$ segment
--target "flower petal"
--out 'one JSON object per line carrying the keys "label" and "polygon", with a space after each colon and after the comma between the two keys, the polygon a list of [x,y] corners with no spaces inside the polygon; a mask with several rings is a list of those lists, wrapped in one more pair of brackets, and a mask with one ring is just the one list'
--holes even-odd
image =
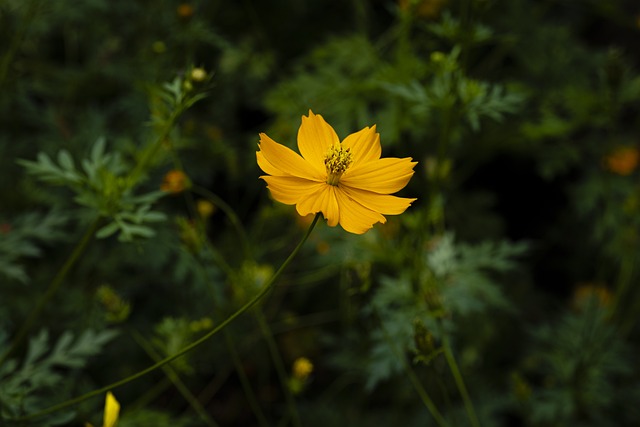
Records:
{"label": "flower petal", "polygon": [[261,151],[257,151],[256,154],[257,162],[262,171],[270,175],[277,176],[289,176],[281,170],[277,168],[269,162]]}
{"label": "flower petal", "polygon": [[326,186],[326,184],[291,176],[261,176],[260,178],[265,180],[273,198],[279,202],[290,205],[298,203],[309,195],[314,193],[322,187]]}
{"label": "flower petal", "polygon": [[107,392],[105,403],[103,423],[103,427],[113,427],[117,423],[120,407],[120,405],[111,392]]}
{"label": "flower petal", "polygon": [[346,137],[342,143],[342,148],[349,149],[353,157],[353,166],[355,167],[359,164],[376,160],[381,157],[380,135],[376,132],[376,127],[374,124],[371,128],[367,127]]}
{"label": "flower petal", "polygon": [[382,194],[389,194],[394,193],[405,187],[408,182],[414,173],[413,168],[418,162],[412,162],[412,158],[382,158],[377,160],[358,165],[348,169],[340,179],[340,183],[348,187],[360,189]]}
{"label": "flower petal", "polygon": [[390,215],[397,215],[402,213],[417,199],[413,198],[403,198],[389,195],[385,195],[355,188],[352,188],[341,185],[340,187],[343,192],[349,197],[365,207],[381,214]]}
{"label": "flower petal", "polygon": [[329,226],[335,226],[338,224],[340,216],[340,211],[336,196],[336,187],[331,185],[325,184],[315,192],[302,199],[296,206],[297,211],[301,216],[305,216],[309,214],[322,212]]}
{"label": "flower petal", "polygon": [[339,211],[340,217],[339,222],[343,229],[354,234],[362,234],[372,228],[374,224],[378,222],[385,223],[387,219],[382,215],[365,207],[350,197],[339,188],[337,189],[336,195],[339,206]]}
{"label": "flower petal", "polygon": [[309,117],[302,116],[302,122],[298,132],[298,147],[301,154],[320,174],[326,173],[324,161],[327,152],[331,146],[339,145],[340,141],[334,129],[325,121],[321,115],[316,115],[309,109]]}
{"label": "flower petal", "polygon": [[265,173],[273,174],[277,170],[282,171],[276,176],[295,176],[312,180],[322,181],[323,177],[303,158],[292,150],[285,146],[277,143],[265,134],[260,132],[260,141],[259,146],[261,155],[257,155],[258,163]]}

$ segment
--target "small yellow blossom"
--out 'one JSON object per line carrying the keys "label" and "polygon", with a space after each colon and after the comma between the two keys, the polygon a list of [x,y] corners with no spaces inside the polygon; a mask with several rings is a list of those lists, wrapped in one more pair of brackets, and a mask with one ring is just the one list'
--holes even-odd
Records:
{"label": "small yellow blossom", "polygon": [[[116,426],[118,419],[119,415],[120,405],[111,392],[107,392],[105,403],[104,413],[103,420],[103,427],[112,427]],[[93,427],[90,423],[86,423],[84,427]]]}
{"label": "small yellow blossom", "polygon": [[166,50],[166,45],[164,42],[160,41],[155,41],[152,45],[152,50],[156,53],[160,54],[165,52]]}
{"label": "small yellow blossom", "polygon": [[312,372],[314,367],[310,360],[304,357],[300,357],[295,360],[293,366],[293,376],[298,379],[303,380],[307,379]]}
{"label": "small yellow blossom", "polygon": [[310,109],[308,117],[304,116],[298,134],[298,148],[301,155],[271,139],[264,133],[260,134],[259,150],[256,154],[259,167],[267,174],[259,177],[265,180],[273,198],[282,203],[295,206],[301,216],[322,212],[329,226],[341,225],[346,231],[356,234],[364,234],[377,222],[386,223],[384,215],[397,215],[403,213],[416,199],[398,197],[391,195],[405,187],[413,175],[416,163],[410,158],[381,158],[380,138],[375,126],[365,128],[348,136],[341,143],[333,128],[319,115],[315,115]]}
{"label": "small yellow blossom", "polygon": [[196,82],[200,82],[204,81],[207,77],[207,75],[206,71],[202,68],[195,68],[191,70],[190,77],[192,81]]}
{"label": "small yellow blossom", "polygon": [[205,220],[211,216],[216,210],[216,206],[207,200],[201,199],[197,201],[196,205],[197,211],[200,217],[204,220]]}
{"label": "small yellow blossom", "polygon": [[610,171],[619,175],[627,176],[634,172],[638,166],[640,159],[640,153],[637,147],[630,146],[619,146],[610,153],[605,159],[605,165]]}
{"label": "small yellow blossom", "polygon": [[180,193],[186,189],[188,185],[188,178],[184,172],[179,170],[171,170],[166,174],[160,187],[161,190],[169,193],[176,194]]}
{"label": "small yellow blossom", "polygon": [[189,326],[192,332],[198,332],[211,329],[213,326],[213,320],[208,317],[204,317],[199,320],[195,320],[190,322]]}

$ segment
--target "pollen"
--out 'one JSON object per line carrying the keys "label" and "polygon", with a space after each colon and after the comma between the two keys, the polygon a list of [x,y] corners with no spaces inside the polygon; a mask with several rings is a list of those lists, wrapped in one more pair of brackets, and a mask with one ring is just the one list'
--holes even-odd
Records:
{"label": "pollen", "polygon": [[324,162],[327,173],[327,183],[334,186],[338,185],[340,178],[342,175],[352,163],[352,155],[349,149],[350,148],[344,149],[339,145],[330,147],[325,157]]}

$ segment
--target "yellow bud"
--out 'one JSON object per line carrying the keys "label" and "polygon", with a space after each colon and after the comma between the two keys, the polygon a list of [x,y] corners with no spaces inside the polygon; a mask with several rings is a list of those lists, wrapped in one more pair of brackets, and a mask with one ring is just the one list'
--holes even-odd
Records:
{"label": "yellow bud", "polygon": [[207,75],[206,71],[202,68],[193,68],[191,72],[191,80],[195,82],[200,82],[204,81],[207,77]]}
{"label": "yellow bud", "polygon": [[300,357],[294,361],[293,368],[293,376],[298,379],[303,380],[307,378],[312,373],[313,369],[313,365],[310,360],[304,357]]}

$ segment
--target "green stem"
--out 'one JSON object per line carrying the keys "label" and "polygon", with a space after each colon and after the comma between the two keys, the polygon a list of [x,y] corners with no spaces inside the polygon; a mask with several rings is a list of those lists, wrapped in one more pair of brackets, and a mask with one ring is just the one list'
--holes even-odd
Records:
{"label": "green stem", "polygon": [[[258,422],[261,427],[268,427],[269,424],[258,402],[250,382],[242,365],[241,359],[232,336],[226,328],[223,332],[228,351],[232,358],[233,364],[248,402]],[[193,193],[199,194],[206,198],[221,209],[229,218],[235,227],[242,242],[245,249],[245,256],[250,257],[250,253],[248,239],[239,219],[231,207],[216,195],[200,187],[192,187]],[[205,226],[203,221],[196,211],[192,192],[185,192],[186,201],[192,216],[196,219],[196,223],[204,241],[206,247],[216,262],[227,274],[230,278],[234,273],[233,270],[220,254],[213,246],[207,236]],[[214,310],[221,311],[214,298]],[[175,160],[179,165],[180,159],[173,150]],[[199,263],[200,268],[204,271],[203,265]]]}
{"label": "green stem", "polygon": [[0,63],[0,87],[4,86],[3,85],[14,57],[22,41],[25,37],[28,31],[30,25],[35,15],[40,2],[36,0],[32,0],[29,4],[24,16],[21,25],[17,31],[15,32],[8,49]]}
{"label": "green stem", "polygon": [[466,412],[470,422],[473,427],[481,427],[473,405],[458,366],[452,352],[448,336],[444,331],[442,337],[444,353],[448,364],[456,383],[459,392],[463,399]]}
{"label": "green stem", "polygon": [[299,414],[296,408],[295,401],[288,385],[286,369],[272,332],[260,307],[257,307],[254,311],[257,320],[262,334],[266,342],[282,388],[287,404],[288,410],[294,426],[298,427],[302,426]]}
{"label": "green stem", "polygon": [[94,235],[100,223],[100,217],[91,224],[68,258],[51,282],[43,295],[42,295],[14,338],[10,347],[0,358],[0,367],[8,358],[22,343],[45,307],[58,290],[69,272],[78,260],[84,251]]}
{"label": "green stem", "polygon": [[164,123],[157,139],[153,142],[151,146],[147,146],[142,152],[141,156],[136,163],[134,167],[127,177],[127,183],[129,188],[133,188],[145,173],[145,170],[154,158],[164,142],[166,141],[179,117],[184,111],[184,106],[178,104]]}
{"label": "green stem", "polygon": [[625,335],[629,332],[636,320],[636,313],[638,313],[638,308],[640,304],[637,295],[629,295],[629,287],[632,281],[634,266],[634,257],[627,255],[623,259],[621,265],[614,298],[613,302],[612,313],[618,320],[619,328],[621,335]]}
{"label": "green stem", "polygon": [[76,404],[95,396],[99,395],[135,380],[169,363],[201,345],[245,312],[257,304],[272,288],[276,280],[296,256],[314,228],[321,214],[317,214],[304,236],[288,257],[255,297],[250,300],[216,327],[199,339],[188,345],[174,355],[165,358],[151,366],[123,379],[110,384],[106,386],[84,394],[80,396],[50,407],[38,412],[16,419],[19,421],[28,420],[46,415]]}
{"label": "green stem", "polygon": [[128,403],[125,410],[127,412],[134,412],[140,409],[145,407],[153,401],[162,393],[168,389],[171,385],[171,381],[168,377],[163,377],[161,381],[160,381],[152,387],[146,390],[145,393],[140,396],[134,401],[132,403]]}
{"label": "green stem", "polygon": [[620,317],[624,317],[624,306],[632,275],[634,265],[633,258],[627,255],[622,259],[615,292],[614,301],[613,312]]}
{"label": "green stem", "polygon": [[[186,386],[170,363],[161,367],[165,374],[204,422],[208,427],[219,427],[217,423],[210,417],[197,399]],[[148,354],[150,358],[156,362],[160,361],[161,359],[160,355],[156,352],[150,344],[141,334],[134,330],[132,330],[131,335],[138,345]]]}
{"label": "green stem", "polygon": [[398,350],[393,339],[385,327],[378,314],[378,319],[379,321],[386,340],[391,349],[397,358],[401,361],[406,374],[420,397],[423,403],[430,413],[436,422],[441,427],[447,427],[448,425],[444,418],[424,388],[411,367],[407,361],[405,356],[402,352]]}
{"label": "green stem", "polygon": [[244,252],[245,258],[251,259],[252,255],[248,237],[239,218],[233,209],[222,199],[207,189],[195,185],[191,188],[193,192],[203,197],[222,210],[235,228],[242,245]]}
{"label": "green stem", "polygon": [[254,393],[249,380],[242,366],[240,357],[232,337],[227,330],[223,330],[228,349],[231,356],[242,387],[248,402],[261,427],[268,427],[269,424],[262,410]]}

